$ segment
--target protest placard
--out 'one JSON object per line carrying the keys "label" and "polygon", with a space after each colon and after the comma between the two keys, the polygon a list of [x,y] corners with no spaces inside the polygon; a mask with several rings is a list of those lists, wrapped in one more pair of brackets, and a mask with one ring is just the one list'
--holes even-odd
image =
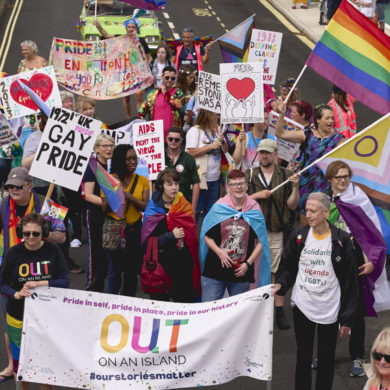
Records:
{"label": "protest placard", "polygon": [[254,63],[232,63],[220,64],[221,82],[221,123],[254,123],[263,122],[264,118],[263,85],[262,77],[263,71],[261,64],[258,62]]}
{"label": "protest placard", "polygon": [[23,334],[18,374],[20,380],[70,387],[102,390],[145,389],[154,390],[206,386],[222,384],[240,376],[246,376],[261,380],[271,380],[272,373],[273,301],[271,284],[248,292],[217,301],[191,304],[158,301],[77,290],[41,287],[34,289],[34,299],[26,299],[23,326]]}
{"label": "protest placard", "polygon": [[248,62],[260,62],[263,67],[263,84],[275,84],[275,80],[277,71],[279,56],[281,48],[282,38],[283,34],[281,32],[277,32],[255,29],[253,29],[250,44],[248,58]]}
{"label": "protest placard", "polygon": [[133,94],[150,86],[154,80],[143,49],[138,37],[132,38],[127,35],[119,37],[91,42],[54,38],[51,49],[50,60],[55,67],[57,80],[62,86],[77,94],[87,96],[96,100],[105,100]]}
{"label": "protest placard", "polygon": [[128,132],[117,130],[116,130],[105,129],[101,132],[112,137],[115,141],[115,145],[124,144],[130,145],[131,137],[130,132]]}
{"label": "protest placard", "polygon": [[139,159],[142,159],[147,162],[149,171],[149,180],[155,180],[160,172],[165,168],[164,138],[163,124],[162,120],[148,122],[139,123],[133,124],[133,136],[134,148]]}
{"label": "protest placard", "polygon": [[18,80],[27,85],[40,97],[45,104],[51,108],[55,106],[61,106],[62,104],[54,71],[52,65],[44,68],[41,68],[0,79],[0,97],[5,115],[8,120],[33,114],[39,111],[37,106],[19,83]]}
{"label": "protest placard", "polygon": [[19,142],[19,140],[13,132],[13,131],[8,122],[5,118],[3,114],[0,112],[0,147],[1,147]]}
{"label": "protest placard", "polygon": [[[291,142],[285,141],[275,136],[275,131],[276,123],[279,117],[278,113],[272,110],[269,115],[268,134],[268,138],[273,139],[277,139],[278,147],[278,157],[289,162],[291,161],[294,155],[300,148],[300,144]],[[285,117],[283,123],[283,129],[290,131],[303,130],[304,127],[298,123],[290,119]]]}
{"label": "protest placard", "polygon": [[62,108],[56,107],[52,110],[43,133],[30,170],[31,175],[46,181],[77,191],[80,185],[97,137],[101,132],[101,128],[102,122]]}
{"label": "protest placard", "polygon": [[214,112],[219,113],[221,112],[221,81],[220,76],[208,72],[200,71],[198,79],[198,107]]}

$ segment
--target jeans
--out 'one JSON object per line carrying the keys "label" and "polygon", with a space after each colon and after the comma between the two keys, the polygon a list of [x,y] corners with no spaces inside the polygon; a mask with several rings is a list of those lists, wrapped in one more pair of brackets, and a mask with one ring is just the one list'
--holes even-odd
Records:
{"label": "jeans", "polygon": [[203,211],[203,216],[205,216],[213,205],[219,198],[219,180],[215,181],[207,182],[208,190],[200,190],[200,192],[197,204],[196,211],[196,221],[198,221],[201,211]]}
{"label": "jeans", "polygon": [[226,288],[230,296],[237,295],[248,291],[250,286],[250,282],[235,282],[221,281],[203,276],[201,277],[202,291],[202,302],[214,301],[223,298]]}

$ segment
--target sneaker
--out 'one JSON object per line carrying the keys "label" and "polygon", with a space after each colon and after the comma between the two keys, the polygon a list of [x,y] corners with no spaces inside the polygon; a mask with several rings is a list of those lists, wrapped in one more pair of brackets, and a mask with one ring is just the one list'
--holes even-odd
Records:
{"label": "sneaker", "polygon": [[75,239],[71,241],[70,246],[70,247],[74,248],[78,248],[81,247],[82,244],[80,240],[76,239]]}
{"label": "sneaker", "polygon": [[290,326],[285,316],[284,310],[278,311],[278,309],[275,313],[276,322],[277,326],[280,330],[286,330],[290,329]]}
{"label": "sneaker", "polygon": [[350,376],[353,377],[361,377],[365,375],[365,372],[363,367],[364,363],[364,359],[360,358],[358,358],[351,361],[350,370]]}
{"label": "sneaker", "polygon": [[318,359],[316,359],[318,358],[314,359],[311,365],[311,368],[315,370],[319,369],[318,368]]}

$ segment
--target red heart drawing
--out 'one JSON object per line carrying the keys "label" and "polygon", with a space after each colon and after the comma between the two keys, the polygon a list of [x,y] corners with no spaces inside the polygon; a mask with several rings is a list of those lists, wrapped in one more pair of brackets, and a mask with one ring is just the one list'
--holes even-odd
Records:
{"label": "red heart drawing", "polygon": [[[45,102],[50,96],[53,90],[53,83],[51,79],[48,75],[40,73],[36,73],[31,77],[29,81],[22,79],[18,79],[23,83],[28,86]],[[33,101],[23,89],[20,85],[17,80],[16,80],[11,83],[10,89],[10,93],[12,97],[17,103],[33,110],[39,109]]]}
{"label": "red heart drawing", "polygon": [[229,79],[226,85],[227,89],[234,98],[240,101],[244,101],[247,97],[249,97],[254,90],[255,88],[255,83],[252,79],[248,78],[244,78],[240,80],[235,78],[231,78],[233,79]]}

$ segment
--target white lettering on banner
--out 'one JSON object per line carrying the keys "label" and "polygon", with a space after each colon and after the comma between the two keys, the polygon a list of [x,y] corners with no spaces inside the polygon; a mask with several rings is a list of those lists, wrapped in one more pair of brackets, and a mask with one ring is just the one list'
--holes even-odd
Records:
{"label": "white lettering on banner", "polygon": [[212,74],[207,72],[201,71],[198,78],[198,107],[214,112],[219,113],[221,112],[221,80],[219,75]]}
{"label": "white lettering on banner", "polygon": [[137,123],[133,125],[133,145],[138,157],[143,159],[148,163],[149,177],[150,180],[155,180],[160,172],[165,168],[164,137],[163,122],[161,119],[156,121]]}
{"label": "white lettering on banner", "polygon": [[[246,293],[213,302],[186,304],[156,301],[75,290],[40,287],[35,290],[35,299],[26,299],[23,327],[23,334],[18,375],[23,380],[79,388],[89,388],[102,390],[143,389],[147,386],[151,390],[203,386],[225,383],[239,376],[248,376],[261,380],[271,380],[272,368],[273,298],[269,295],[273,286],[269,285]],[[43,333],[41,323],[46,324]]]}
{"label": "white lettering on banner", "polygon": [[30,171],[30,175],[47,181],[77,191],[80,185],[97,137],[101,131],[101,122],[97,120],[82,115],[62,108],[53,108],[50,117],[47,122]]}

